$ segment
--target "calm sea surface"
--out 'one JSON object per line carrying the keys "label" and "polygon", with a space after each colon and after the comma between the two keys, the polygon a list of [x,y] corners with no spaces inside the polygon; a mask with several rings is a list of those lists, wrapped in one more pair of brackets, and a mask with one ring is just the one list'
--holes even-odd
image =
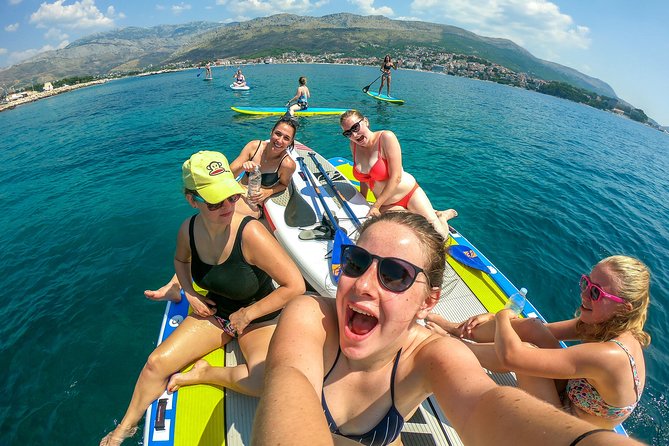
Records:
{"label": "calm sea surface", "polygon": [[[556,98],[495,84],[430,73],[400,70],[393,74],[393,94],[408,101],[403,107],[376,102],[360,91],[379,74],[376,68],[320,65],[261,65],[243,69],[252,88],[248,93],[228,90],[234,71],[215,67],[213,82],[203,82],[196,70],[115,81],[36,102],[0,114],[0,200],[3,204],[0,214],[0,283],[5,291],[0,304],[5,322],[0,325],[0,355],[3,373],[0,388],[0,445],[54,444],[92,445],[122,417],[143,362],[154,346],[165,305],[144,299],[143,289],[159,287],[173,274],[172,259],[178,226],[192,211],[181,195],[180,164],[196,150],[214,149],[234,158],[248,140],[268,137],[275,118],[249,118],[231,112],[230,105],[281,106],[294,95],[299,75],[308,76],[312,106],[358,108],[370,117],[373,129],[393,129],[402,144],[405,169],[415,175],[437,208],[456,207],[460,215],[453,223],[517,285],[528,287],[530,298],[548,320],[571,317],[579,304],[578,277],[600,259],[620,252],[641,258],[653,271],[652,300],[647,327],[654,340],[647,352],[648,382],[639,407],[625,424],[632,436],[655,445],[669,444],[669,345],[664,338],[668,333],[669,245],[669,136],[623,118]],[[327,157],[350,156],[336,117],[303,117],[297,138]]]}

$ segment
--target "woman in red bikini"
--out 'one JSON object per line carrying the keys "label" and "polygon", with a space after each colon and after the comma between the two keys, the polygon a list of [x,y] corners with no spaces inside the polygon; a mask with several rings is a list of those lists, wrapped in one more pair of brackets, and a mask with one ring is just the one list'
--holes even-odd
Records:
{"label": "woman in red bikini", "polygon": [[403,170],[400,144],[394,132],[385,130],[371,131],[368,119],[356,110],[349,110],[341,115],[340,122],[344,136],[349,138],[353,159],[353,175],[360,182],[362,195],[365,196],[370,188],[376,197],[376,201],[369,211],[368,216],[377,216],[389,210],[407,210],[424,216],[437,230],[443,237],[448,238],[448,220],[458,215],[454,209],[435,211],[429,199],[414,177]]}

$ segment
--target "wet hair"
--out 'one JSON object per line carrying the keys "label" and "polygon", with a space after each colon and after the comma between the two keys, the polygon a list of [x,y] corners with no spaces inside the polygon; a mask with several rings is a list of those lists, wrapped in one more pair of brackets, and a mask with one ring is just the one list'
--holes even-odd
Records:
{"label": "wet hair", "polygon": [[307,81],[307,78],[303,76],[301,76],[298,81],[299,81],[300,86],[301,85],[305,85]]}
{"label": "wet hair", "polygon": [[353,117],[357,120],[364,119],[365,117],[362,113],[357,110],[353,109],[350,109],[343,113],[340,117],[340,125],[342,125],[345,120],[351,117]]}
{"label": "wet hair", "polygon": [[288,148],[289,150],[293,147],[299,124],[296,118],[284,115],[276,122],[272,128],[271,133],[273,133],[278,126],[283,123],[287,124],[292,127],[294,131],[291,144]]}
{"label": "wet hair", "polygon": [[369,219],[364,222],[360,229],[360,238],[362,238],[365,232],[371,227],[377,223],[382,222],[388,222],[398,224],[409,228],[414,234],[418,238],[425,261],[424,271],[431,287],[441,287],[445,268],[445,262],[446,254],[445,241],[442,235],[438,233],[432,224],[423,216],[415,213],[402,211],[391,211]]}
{"label": "wet hair", "polygon": [[614,255],[601,260],[596,266],[600,266],[606,269],[613,275],[617,290],[611,290],[612,293],[628,302],[632,306],[631,310],[623,309],[607,321],[599,324],[589,325],[584,323],[579,320],[577,324],[577,332],[585,339],[595,341],[608,341],[628,331],[635,337],[644,348],[650,344],[651,339],[650,335],[644,331],[644,326],[650,301],[650,271],[644,263],[635,258],[622,255]]}

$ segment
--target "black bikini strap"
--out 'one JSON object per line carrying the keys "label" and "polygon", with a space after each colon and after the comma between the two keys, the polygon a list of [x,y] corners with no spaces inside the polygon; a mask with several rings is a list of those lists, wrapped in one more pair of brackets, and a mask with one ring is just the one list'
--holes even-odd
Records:
{"label": "black bikini strap", "polygon": [[337,363],[341,353],[341,349],[339,348],[334,362],[332,366],[325,376],[323,380],[323,382],[325,382],[333,370]]}
{"label": "black bikini strap", "polygon": [[589,436],[599,432],[612,432],[611,430],[607,429],[593,429],[582,434],[575,439],[569,446],[576,446],[580,441]]}
{"label": "black bikini strap", "polygon": [[397,353],[395,359],[391,375],[391,381],[390,385],[391,393],[391,400],[394,406],[394,387],[396,371],[399,361],[401,353],[401,348]]}

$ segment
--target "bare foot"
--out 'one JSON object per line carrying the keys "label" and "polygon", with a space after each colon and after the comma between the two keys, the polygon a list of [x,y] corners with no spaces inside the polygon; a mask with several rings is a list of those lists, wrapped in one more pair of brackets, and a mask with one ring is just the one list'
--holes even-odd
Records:
{"label": "bare foot", "polygon": [[157,301],[171,301],[175,303],[180,302],[181,298],[181,288],[175,274],[169,282],[157,290],[145,290],[144,293],[146,298]]}
{"label": "bare foot", "polygon": [[426,326],[432,330],[437,332],[441,334],[450,334],[457,337],[460,337],[460,330],[459,328],[460,324],[449,321],[442,316],[438,314],[434,313],[429,313],[426,318]]}
{"label": "bare foot", "polygon": [[119,424],[114,430],[110,432],[100,441],[99,446],[117,446],[121,444],[127,438],[134,436],[137,430],[136,426],[129,428],[124,427]]}
{"label": "bare foot", "polygon": [[454,209],[446,209],[448,210],[440,211],[436,211],[436,213],[439,219],[445,227],[448,227],[448,220],[449,220],[458,216],[458,212]]}
{"label": "bare foot", "polygon": [[172,376],[169,381],[167,387],[168,392],[176,392],[180,387],[184,386],[204,383],[206,373],[211,367],[207,361],[201,359],[196,362],[191,370],[183,373],[178,373]]}

